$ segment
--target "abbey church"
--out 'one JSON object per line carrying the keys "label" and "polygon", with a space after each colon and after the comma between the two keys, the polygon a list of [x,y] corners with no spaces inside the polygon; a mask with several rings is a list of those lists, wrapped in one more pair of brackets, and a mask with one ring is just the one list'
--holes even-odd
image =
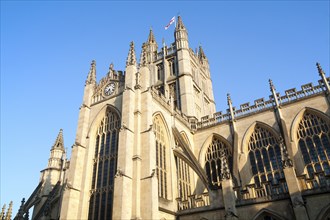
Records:
{"label": "abbey church", "polygon": [[317,62],[315,73],[319,75],[319,81],[313,84],[307,82],[299,88],[286,90],[284,94],[277,93],[274,83],[269,79],[269,97],[242,104],[238,107],[233,106],[230,95],[227,96],[228,108],[225,112],[216,112],[208,59],[201,46],[197,51],[190,50],[187,29],[179,15],[175,28],[173,44],[159,46],[151,29],[142,47],[139,60],[136,59],[136,45],[131,41],[125,70],[116,70],[111,63],[109,70],[100,81],[96,82],[96,62],[92,61],[85,84],[80,108],[75,141],[71,151],[71,158],[67,158],[63,138],[63,130],[60,131],[51,149],[47,167],[41,171],[40,182],[28,199],[23,199],[15,220],[27,219],[46,220],[54,219],[73,220],[91,219],[98,220],[112,219],[135,220],[141,219],[154,220],[222,220],[330,220],[330,80]]}

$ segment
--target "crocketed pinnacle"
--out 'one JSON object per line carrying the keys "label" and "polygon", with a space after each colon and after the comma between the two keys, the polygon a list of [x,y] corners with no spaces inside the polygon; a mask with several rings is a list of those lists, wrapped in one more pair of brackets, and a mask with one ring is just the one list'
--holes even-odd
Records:
{"label": "crocketed pinnacle", "polygon": [[270,91],[273,92],[275,91],[275,85],[274,87],[273,83],[271,79],[269,79]]}
{"label": "crocketed pinnacle", "polygon": [[320,63],[317,62],[316,64],[319,74],[320,75],[324,75],[325,74],[320,64]]}
{"label": "crocketed pinnacle", "polygon": [[148,43],[156,43],[155,37],[153,33],[152,28],[150,28],[150,30],[148,38]]}
{"label": "crocketed pinnacle", "polygon": [[185,27],[182,21],[181,16],[178,16],[177,25],[177,27],[175,28],[180,29],[185,29]]}
{"label": "crocketed pinnacle", "polygon": [[142,49],[140,57],[140,66],[146,66],[147,62],[147,56],[146,52],[147,54],[146,47],[146,43],[143,43],[142,48]]}
{"label": "crocketed pinnacle", "polygon": [[126,63],[126,67],[132,65],[136,65],[136,58],[134,46],[134,42],[132,41],[130,44],[129,54],[128,55]]}
{"label": "crocketed pinnacle", "polygon": [[60,149],[64,151],[64,142],[63,135],[63,131],[64,130],[60,129],[59,133],[52,148],[52,150],[55,149]]}
{"label": "crocketed pinnacle", "polygon": [[87,77],[86,84],[91,84],[96,83],[96,64],[95,60],[92,60],[92,61],[91,65],[90,70]]}
{"label": "crocketed pinnacle", "polygon": [[200,59],[206,59],[206,56],[203,50],[202,46],[199,46],[199,49],[198,54]]}

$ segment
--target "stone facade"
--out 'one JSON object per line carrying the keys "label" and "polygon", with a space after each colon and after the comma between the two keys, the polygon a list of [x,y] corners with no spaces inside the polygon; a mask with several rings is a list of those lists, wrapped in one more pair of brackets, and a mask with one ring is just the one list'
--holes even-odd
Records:
{"label": "stone facade", "polygon": [[329,80],[318,63],[317,67],[320,77],[318,85],[304,84],[299,90],[291,89],[280,95],[270,79],[270,98],[255,100],[253,105],[246,103],[235,109],[228,93],[228,108],[226,112],[216,112],[208,60],[202,48],[195,52],[189,48],[188,32],[179,16],[175,31],[175,42],[159,50],[152,29],[142,47],[140,62],[137,62],[134,42],[130,45],[125,71],[115,70],[112,63],[108,73],[96,83],[96,62],[92,62],[85,86],[83,100],[80,109],[76,137],[72,150],[70,162],[66,160],[61,130],[51,151],[48,167],[43,171],[40,183],[27,202],[23,201],[16,219],[25,219],[29,209],[34,206],[33,219],[245,219],[301,219],[318,220],[330,218],[330,98]]}

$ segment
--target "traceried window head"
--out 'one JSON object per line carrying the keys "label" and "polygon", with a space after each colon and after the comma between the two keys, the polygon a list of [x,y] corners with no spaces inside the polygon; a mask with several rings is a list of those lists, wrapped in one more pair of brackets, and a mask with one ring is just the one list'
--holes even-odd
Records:
{"label": "traceried window head", "polygon": [[305,112],[302,119],[299,124],[297,135],[299,147],[301,151],[307,172],[310,178],[312,178],[316,172],[320,172],[324,171],[325,176],[330,174],[330,170],[329,166],[330,162],[330,132],[329,128],[330,126],[325,120],[318,116],[309,112]]}
{"label": "traceried window head", "polygon": [[270,131],[258,125],[256,125],[253,133],[251,134],[248,145],[249,153],[249,158],[252,170],[254,181],[257,186],[260,186],[262,182],[270,181],[274,183],[278,183],[279,179],[284,178],[284,174],[282,168],[281,154],[281,150],[278,141]]}
{"label": "traceried window head", "polygon": [[120,121],[119,116],[115,112],[110,109],[107,109],[105,117],[101,121],[97,131],[95,142],[95,149],[93,163],[93,168],[91,190],[91,194],[89,208],[89,215],[88,219],[97,219],[101,220],[106,219],[111,219],[112,213],[113,198],[114,186],[114,178],[116,170],[117,163],[118,145],[118,136],[120,125]]}
{"label": "traceried window head", "polygon": [[166,139],[167,137],[164,123],[160,116],[157,115],[154,119],[153,128],[154,129],[156,144],[155,142],[156,152],[156,160],[158,184],[158,193],[159,197],[166,199],[168,198],[167,185],[167,159],[168,161],[167,154],[168,147],[167,145],[168,141]]}
{"label": "traceried window head", "polygon": [[218,138],[217,137],[213,137],[211,142],[207,150],[205,157],[205,167],[209,182],[211,184],[214,186],[220,187],[221,186],[221,182],[224,178],[228,178],[232,169],[232,156],[231,152],[226,144]]}

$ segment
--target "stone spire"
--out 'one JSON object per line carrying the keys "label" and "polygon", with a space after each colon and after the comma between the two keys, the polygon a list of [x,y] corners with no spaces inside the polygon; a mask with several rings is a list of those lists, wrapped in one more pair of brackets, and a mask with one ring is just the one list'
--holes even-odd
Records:
{"label": "stone spire", "polygon": [[148,38],[148,43],[156,43],[155,37],[153,33],[152,28],[150,28],[150,30]]}
{"label": "stone spire", "polygon": [[183,30],[181,29],[186,29],[182,21],[181,16],[178,16],[177,23],[177,27],[175,28],[180,29]]}
{"label": "stone spire", "polygon": [[134,46],[134,42],[132,41],[130,44],[129,54],[128,55],[126,63],[126,67],[132,65],[136,65],[136,58]]}
{"label": "stone spire", "polygon": [[274,87],[273,83],[271,79],[269,79],[270,91],[272,92],[273,98],[275,102],[275,106],[278,107],[279,107],[278,99],[277,96],[275,86]]}
{"label": "stone spire", "polygon": [[57,137],[53,146],[52,145],[52,150],[55,149],[60,149],[64,151],[64,144],[63,135],[63,131],[61,128]]}
{"label": "stone spire", "polygon": [[86,84],[92,84],[96,83],[96,64],[95,60],[92,60],[91,67],[87,77]]}

